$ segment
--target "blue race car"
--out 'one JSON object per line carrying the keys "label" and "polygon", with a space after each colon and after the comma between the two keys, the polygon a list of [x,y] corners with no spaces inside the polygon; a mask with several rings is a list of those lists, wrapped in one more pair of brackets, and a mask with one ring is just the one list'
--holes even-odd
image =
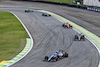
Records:
{"label": "blue race car", "polygon": [[47,13],[43,13],[42,16],[47,16],[47,17],[51,16],[51,15]]}
{"label": "blue race car", "polygon": [[62,50],[60,50],[58,51],[49,57],[48,56],[44,56],[46,57],[42,60],[45,61],[49,61],[47,62],[52,61],[57,61],[59,59],[66,57],[68,57],[68,53]]}

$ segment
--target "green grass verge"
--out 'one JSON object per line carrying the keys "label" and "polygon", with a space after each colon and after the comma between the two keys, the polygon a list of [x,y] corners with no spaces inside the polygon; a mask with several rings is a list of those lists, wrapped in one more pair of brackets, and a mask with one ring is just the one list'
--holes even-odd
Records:
{"label": "green grass verge", "polygon": [[73,0],[40,0],[43,1],[48,1],[57,2],[68,3],[73,3]]}
{"label": "green grass verge", "polygon": [[25,30],[19,21],[15,16],[12,16],[14,15],[8,12],[6,12],[0,11],[0,61],[5,60],[10,56],[15,53],[16,53],[17,49],[20,47],[22,38],[27,38],[27,35]]}

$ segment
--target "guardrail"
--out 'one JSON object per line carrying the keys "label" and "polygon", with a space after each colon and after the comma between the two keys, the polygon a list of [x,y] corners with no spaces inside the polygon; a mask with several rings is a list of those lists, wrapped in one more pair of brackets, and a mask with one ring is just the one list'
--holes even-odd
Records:
{"label": "guardrail", "polygon": [[87,10],[93,11],[100,12],[100,7],[91,6],[87,6]]}
{"label": "guardrail", "polygon": [[79,5],[71,3],[65,3],[57,2],[45,1],[34,1],[32,2],[37,2],[48,3],[52,4],[65,5],[71,7],[82,8],[83,9],[87,9],[87,6],[85,5]]}

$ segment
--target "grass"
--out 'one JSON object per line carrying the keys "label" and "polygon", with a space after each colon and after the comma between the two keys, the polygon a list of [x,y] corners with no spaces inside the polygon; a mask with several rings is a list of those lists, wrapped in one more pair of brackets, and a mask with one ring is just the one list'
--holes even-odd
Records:
{"label": "grass", "polygon": [[48,1],[57,2],[68,3],[73,3],[73,0],[40,0],[43,1]]}
{"label": "grass", "polygon": [[25,30],[21,24],[17,19],[16,17],[11,14],[12,13],[0,11],[0,61],[5,60],[10,56],[15,53],[16,53],[17,49],[19,48],[21,43],[21,39],[26,38],[27,38],[27,35]]}

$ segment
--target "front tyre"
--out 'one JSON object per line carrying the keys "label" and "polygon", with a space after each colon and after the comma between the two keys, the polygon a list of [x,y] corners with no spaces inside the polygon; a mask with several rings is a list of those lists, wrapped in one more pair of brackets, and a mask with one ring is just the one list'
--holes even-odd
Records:
{"label": "front tyre", "polygon": [[65,52],[65,53],[64,57],[68,57],[68,53]]}

